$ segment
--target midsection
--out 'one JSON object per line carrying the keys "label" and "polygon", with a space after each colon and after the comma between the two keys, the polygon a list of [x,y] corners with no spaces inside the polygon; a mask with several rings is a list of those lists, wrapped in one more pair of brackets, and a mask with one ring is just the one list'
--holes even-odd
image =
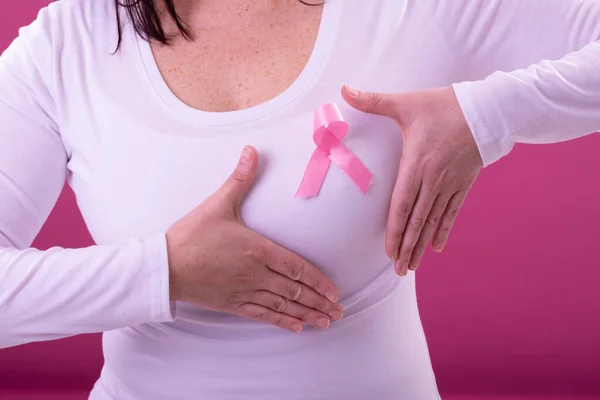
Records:
{"label": "midsection", "polygon": [[122,400],[151,400],[168,398],[228,400],[241,398],[266,400],[334,399],[363,400],[369,398],[383,400],[408,399],[436,400],[436,389],[427,348],[423,335],[414,295],[414,277],[412,273],[381,299],[362,312],[352,315],[333,325],[326,331],[308,329],[299,334],[282,331],[266,326],[262,334],[250,337],[231,326],[225,336],[210,327],[204,327],[201,333],[182,330],[179,324],[146,325],[105,333],[104,338],[105,366],[97,389],[109,395],[105,397],[91,397],[105,399],[111,395]]}

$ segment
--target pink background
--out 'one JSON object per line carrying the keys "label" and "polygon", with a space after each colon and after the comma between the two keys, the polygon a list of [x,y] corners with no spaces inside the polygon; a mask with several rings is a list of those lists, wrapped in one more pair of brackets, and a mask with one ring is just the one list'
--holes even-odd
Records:
{"label": "pink background", "polygon": [[[490,398],[494,395],[517,394],[529,399],[535,394],[550,398],[583,396],[600,399],[600,257],[600,187],[597,176],[600,165],[596,158],[600,153],[600,135],[594,135],[564,144],[540,146],[520,146],[506,159],[484,170],[469,197],[457,223],[447,250],[441,255],[428,253],[418,276],[419,303],[440,388],[446,399],[463,397],[457,394],[472,393],[472,399]],[[83,399],[97,377],[102,364],[100,335],[88,335],[47,343],[32,344],[0,351],[0,398],[21,399],[46,398]],[[78,247],[90,245],[92,241],[77,210],[72,192],[67,188],[34,245],[40,249],[55,245]],[[46,0],[5,1],[0,18],[0,52],[16,36],[18,27],[29,23]]]}

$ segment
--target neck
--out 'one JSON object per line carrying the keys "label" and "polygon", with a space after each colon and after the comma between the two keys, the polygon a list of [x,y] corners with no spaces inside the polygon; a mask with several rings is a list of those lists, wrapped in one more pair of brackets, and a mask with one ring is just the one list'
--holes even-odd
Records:
{"label": "neck", "polygon": [[[199,29],[208,29],[222,25],[234,21],[238,24],[249,24],[256,20],[272,18],[283,10],[287,10],[298,5],[303,5],[297,0],[200,0],[173,0],[176,11],[183,23],[193,31]],[[175,25],[168,14],[166,2],[162,1],[158,3],[161,20],[170,27]]]}

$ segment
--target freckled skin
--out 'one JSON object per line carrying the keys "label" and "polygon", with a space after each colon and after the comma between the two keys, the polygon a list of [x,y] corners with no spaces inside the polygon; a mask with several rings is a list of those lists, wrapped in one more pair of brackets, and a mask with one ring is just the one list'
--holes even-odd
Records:
{"label": "freckled skin", "polygon": [[[206,0],[200,1],[180,0],[175,2],[178,11],[193,35],[193,41],[188,41],[179,36],[174,38],[169,47],[153,43],[152,48],[157,64],[165,81],[174,94],[182,101],[193,108],[214,112],[232,111],[251,107],[272,99],[289,87],[298,77],[307,63],[315,43],[321,19],[323,6],[313,7],[304,5],[297,0]],[[166,31],[175,34],[174,24],[165,16],[162,21]]]}

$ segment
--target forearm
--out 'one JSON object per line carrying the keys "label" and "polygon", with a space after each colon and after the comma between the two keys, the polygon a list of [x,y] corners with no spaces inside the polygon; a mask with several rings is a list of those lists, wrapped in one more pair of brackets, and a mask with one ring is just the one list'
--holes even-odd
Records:
{"label": "forearm", "polygon": [[515,142],[532,143],[545,143],[569,140],[597,131],[600,127],[600,25],[600,3],[594,0],[555,0],[547,2],[514,0],[458,0],[451,2],[440,0],[418,0],[430,17],[432,23],[438,30],[454,60],[454,78],[457,83],[453,85],[460,105],[479,147],[485,166],[508,154]]}
{"label": "forearm", "polygon": [[56,339],[78,334],[106,331],[145,323],[170,321],[173,317],[169,299],[168,264],[164,235],[157,235],[145,240],[131,240],[123,246],[94,246],[82,249],[64,249],[56,247],[45,251],[30,249],[22,250],[6,247],[0,248],[0,348],[31,342]]}
{"label": "forearm", "polygon": [[600,41],[588,45],[580,51],[574,52],[557,61],[544,61],[524,69],[511,72],[496,72],[481,81],[460,83],[453,86],[460,105],[478,145],[485,165],[490,164],[509,153],[515,143],[547,143],[564,141],[579,137],[600,130]]}

